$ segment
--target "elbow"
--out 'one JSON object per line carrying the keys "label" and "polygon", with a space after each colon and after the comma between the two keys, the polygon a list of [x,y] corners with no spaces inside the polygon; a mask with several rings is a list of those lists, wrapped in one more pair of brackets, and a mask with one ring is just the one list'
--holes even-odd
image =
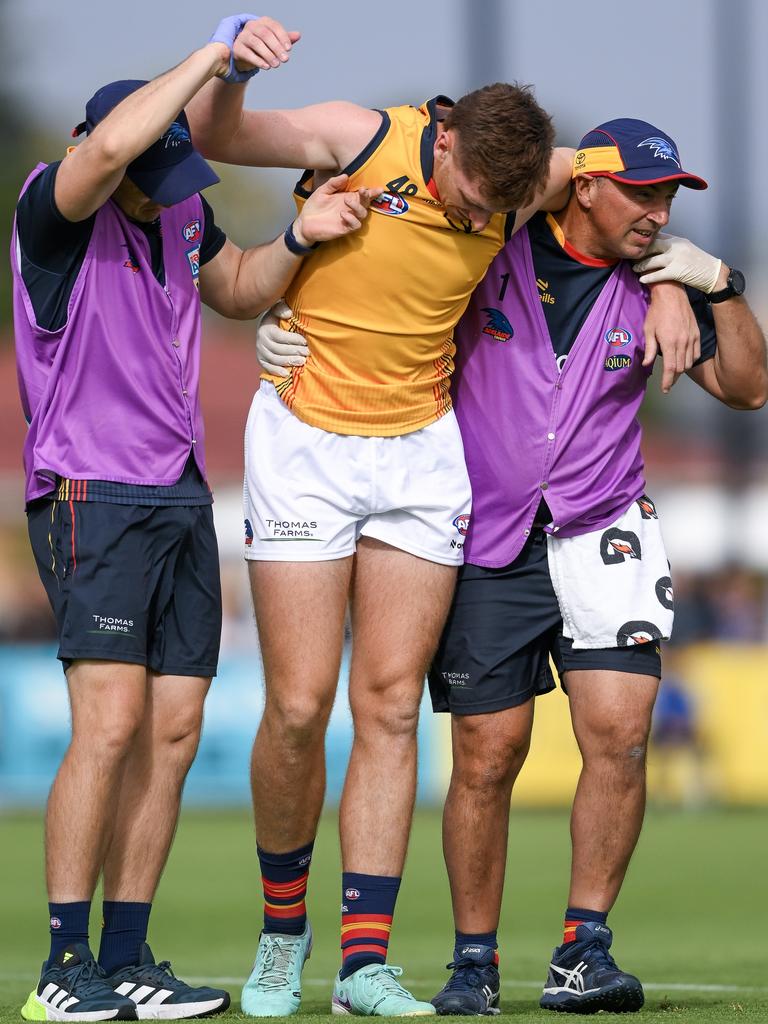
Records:
{"label": "elbow", "polygon": [[725,403],[728,407],[738,411],[756,411],[762,409],[768,401],[768,379],[759,382],[758,387],[752,386],[748,392],[726,396]]}

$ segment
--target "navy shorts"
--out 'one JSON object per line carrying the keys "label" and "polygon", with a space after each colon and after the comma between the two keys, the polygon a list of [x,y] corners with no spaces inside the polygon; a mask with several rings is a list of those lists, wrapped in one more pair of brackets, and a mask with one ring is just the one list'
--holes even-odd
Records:
{"label": "navy shorts", "polygon": [[458,714],[482,714],[517,706],[556,687],[550,664],[550,655],[561,680],[568,670],[603,670],[661,676],[661,658],[656,645],[574,651],[572,641],[562,635],[563,623],[548,569],[546,539],[543,530],[534,529],[516,561],[498,570],[466,564],[460,569],[452,607],[428,678],[434,711]]}
{"label": "navy shorts", "polygon": [[208,677],[216,674],[221,630],[221,596],[218,553],[211,506],[141,506],[106,503],[38,500],[28,507],[28,529],[38,568],[57,622],[59,645],[58,656],[67,668],[76,659],[99,659],[143,665],[160,674]]}

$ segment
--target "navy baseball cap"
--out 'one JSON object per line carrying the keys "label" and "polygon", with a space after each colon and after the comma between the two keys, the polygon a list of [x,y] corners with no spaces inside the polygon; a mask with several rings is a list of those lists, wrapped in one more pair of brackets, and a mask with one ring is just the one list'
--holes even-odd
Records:
{"label": "navy baseball cap", "polygon": [[[220,180],[208,164],[193,147],[187,118],[183,109],[160,138],[128,165],[126,175],[145,195],[162,206],[172,206]],[[98,90],[86,105],[86,119],[73,130],[72,135],[77,136],[85,132],[90,133],[123,99],[148,83],[140,80],[124,80],[110,83]]]}
{"label": "navy baseball cap", "polygon": [[601,124],[586,134],[580,143],[573,162],[573,177],[582,174],[605,176],[632,185],[653,184],[678,180],[682,186],[700,190],[709,187],[704,179],[683,170],[677,146],[669,136],[648,122],[630,118],[619,118]]}

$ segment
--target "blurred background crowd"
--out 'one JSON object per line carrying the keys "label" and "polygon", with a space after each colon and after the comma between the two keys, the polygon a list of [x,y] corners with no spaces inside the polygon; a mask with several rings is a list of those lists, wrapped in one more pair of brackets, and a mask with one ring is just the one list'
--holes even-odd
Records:
{"label": "blurred background crowd", "polygon": [[[561,1],[544,6],[506,0],[423,0],[408,12],[339,2],[319,6],[276,0],[267,12],[304,33],[287,68],[258,76],[249,88],[250,105],[291,106],[341,97],[374,107],[421,101],[439,92],[455,96],[495,79],[532,82],[540,101],[554,116],[560,143],[572,145],[595,124],[616,116],[636,116],[654,123],[677,139],[687,167],[710,181],[710,191],[679,196],[670,227],[746,272],[748,300],[764,324],[768,323],[768,263],[761,224],[760,169],[768,164],[768,134],[754,132],[759,97],[768,94],[768,67],[757,48],[768,32],[768,6],[757,0],[650,0],[629,10],[608,0],[596,0],[586,9]],[[768,411],[732,413],[682,378],[669,396],[661,396],[655,377],[643,411],[649,492],[660,511],[674,578],[676,621],[654,727],[651,786],[657,801],[768,803],[768,690],[765,686],[768,620]],[[86,0],[53,6],[40,0],[6,0],[0,4],[0,237],[7,250],[15,198],[33,164],[62,157],[87,98],[108,79],[154,76],[206,40],[227,5],[190,0],[159,5],[139,0],[128,8]],[[20,454],[26,429],[17,397],[10,309],[10,276],[6,266],[0,282],[0,807],[41,801],[68,733],[62,676],[54,658],[54,623],[27,544]],[[243,423],[257,379],[253,324],[235,325],[210,314],[206,319],[202,377],[209,466],[223,566],[225,613],[222,672],[209,701],[205,739],[188,788],[189,799],[245,801],[247,747],[255,729],[261,702],[258,650],[243,565],[240,502]],[[241,245],[273,237],[291,219],[294,172],[220,168],[222,183],[208,194],[221,226]],[[533,804],[568,803],[578,762],[561,696],[543,698],[534,753],[518,789],[518,799]],[[438,799],[448,774],[445,724],[424,713],[422,727],[422,799]],[[329,737],[329,791],[336,796],[348,745],[349,722],[342,696]]]}

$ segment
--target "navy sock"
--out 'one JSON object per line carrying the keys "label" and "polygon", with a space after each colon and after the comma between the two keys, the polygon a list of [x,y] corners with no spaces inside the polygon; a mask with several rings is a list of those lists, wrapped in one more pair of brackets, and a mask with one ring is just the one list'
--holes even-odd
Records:
{"label": "navy sock", "polygon": [[49,903],[50,929],[50,951],[47,963],[50,965],[54,958],[67,947],[75,943],[88,944],[89,917],[91,904],[90,900],[65,903]]}
{"label": "navy sock", "polygon": [[600,912],[582,908],[572,907],[566,909],[564,920],[564,932],[563,945],[575,940],[575,932],[578,925],[585,922],[592,922],[605,925],[607,920],[608,912]]}
{"label": "navy sock", "polygon": [[345,871],[342,875],[342,920],[341,931],[342,965],[340,976],[342,980],[362,967],[374,963],[385,963],[395,905],[401,881],[400,877],[367,875]]}
{"label": "navy sock", "polygon": [[125,966],[138,964],[139,959],[139,950],[142,943],[146,941],[149,920],[152,904],[148,903],[103,900],[103,925],[98,960],[99,964],[108,975]]}
{"label": "navy sock", "polygon": [[305,931],[307,917],[305,901],[314,840],[297,850],[279,854],[269,853],[257,845],[257,852],[260,864],[264,897],[264,922],[263,931],[268,934],[283,934],[300,935]]}
{"label": "navy sock", "polygon": [[468,954],[462,952],[468,947],[477,946],[492,947],[496,952],[493,961],[493,965],[498,967],[499,963],[497,933],[495,930],[488,933],[464,933],[457,930],[455,934],[454,961],[458,961],[465,958]]}

